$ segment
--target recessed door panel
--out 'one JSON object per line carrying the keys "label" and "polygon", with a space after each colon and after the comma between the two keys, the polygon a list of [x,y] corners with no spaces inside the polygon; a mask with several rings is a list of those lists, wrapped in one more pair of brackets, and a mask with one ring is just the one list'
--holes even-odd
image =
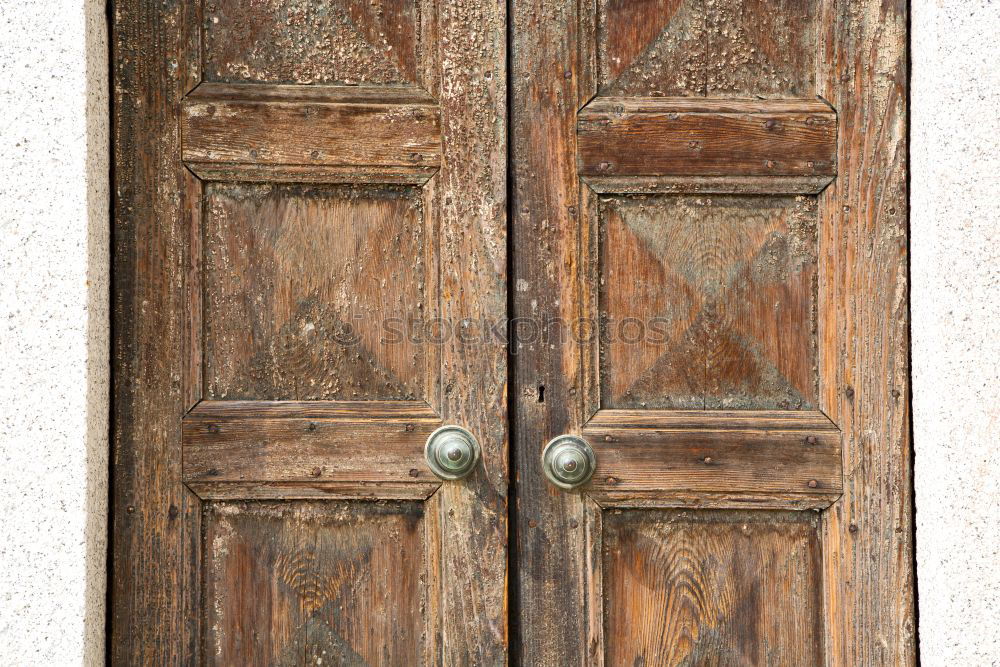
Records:
{"label": "recessed door panel", "polygon": [[816,409],[818,397],[816,356],[817,216],[815,197],[801,196],[640,195],[600,198],[598,216],[600,223],[600,318],[605,329],[601,353],[601,406],[609,408],[762,409]]}
{"label": "recessed door panel", "polygon": [[426,606],[427,563],[423,547],[425,541],[423,509],[418,503],[368,503],[325,501],[224,502],[205,503],[203,557],[206,582],[205,594],[206,662],[210,664],[284,665],[319,664],[351,665],[408,663],[422,653],[424,627],[421,610]]}
{"label": "recessed door panel", "polygon": [[603,516],[604,615],[607,663],[612,664],[671,664],[725,665],[766,664],[810,665],[822,662],[822,573],[816,514],[810,513],[686,511],[681,510],[609,510]]}
{"label": "recessed door panel", "polygon": [[232,83],[321,84],[411,84],[417,82],[422,49],[430,47],[421,41],[421,8],[432,3],[407,0],[266,0],[259,3],[240,0],[205,0],[203,8],[205,61],[205,80]]}
{"label": "recessed door panel", "polygon": [[424,346],[403,332],[423,332],[423,319],[428,310],[423,197],[419,188],[382,185],[311,185],[244,183],[211,183],[204,194],[204,290],[206,398],[217,399],[300,400],[426,399],[427,355]]}

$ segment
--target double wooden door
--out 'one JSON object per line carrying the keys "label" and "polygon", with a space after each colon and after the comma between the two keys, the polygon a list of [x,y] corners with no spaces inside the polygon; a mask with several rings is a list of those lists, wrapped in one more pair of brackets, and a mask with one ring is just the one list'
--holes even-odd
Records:
{"label": "double wooden door", "polygon": [[[115,145],[113,495],[109,658],[115,664],[848,665],[913,663],[914,635],[907,371],[906,4],[901,0],[513,0],[115,0],[112,4]],[[584,458],[557,461],[552,484],[543,466],[542,448],[563,435]],[[441,426],[462,426],[467,449],[433,450]],[[441,479],[432,468],[450,460],[472,466],[460,479]]]}

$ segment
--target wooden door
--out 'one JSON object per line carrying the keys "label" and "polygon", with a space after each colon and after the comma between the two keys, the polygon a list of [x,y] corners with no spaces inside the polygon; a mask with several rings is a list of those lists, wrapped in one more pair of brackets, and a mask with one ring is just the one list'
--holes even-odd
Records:
{"label": "wooden door", "polygon": [[[503,664],[506,653],[507,434],[506,351],[503,339],[481,337],[471,346],[458,334],[482,322],[503,321],[506,311],[505,25],[502,5],[451,0],[116,0],[113,4],[115,107],[114,474],[110,657],[113,664]],[[440,424],[459,424],[472,431],[482,448],[482,464],[465,480],[441,483],[424,462],[424,441]]]}
{"label": "wooden door", "polygon": [[[509,5],[459,0],[123,0],[113,3],[115,106],[113,513],[110,656],[113,664],[784,665],[908,664],[914,661],[906,288],[906,8],[903,0],[515,0]],[[466,479],[442,482],[425,463],[424,442],[444,423],[466,427],[482,447],[482,461]],[[540,452],[549,439],[566,434],[584,438],[596,455],[596,472],[583,486],[565,491],[545,481]]]}
{"label": "wooden door", "polygon": [[[907,355],[906,220],[906,3],[902,0],[513,0],[511,54],[513,315],[537,323],[519,343],[513,371],[517,386],[513,425],[516,653],[524,664],[695,665],[894,665],[914,662],[914,636]],[[582,435],[596,454],[596,470],[588,484],[567,492],[547,483],[538,460],[546,441],[562,434]]]}

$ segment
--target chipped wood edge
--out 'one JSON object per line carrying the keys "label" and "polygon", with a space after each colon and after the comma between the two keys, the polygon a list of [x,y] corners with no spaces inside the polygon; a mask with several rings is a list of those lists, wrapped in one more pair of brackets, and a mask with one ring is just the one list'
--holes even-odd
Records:
{"label": "chipped wood edge", "polygon": [[595,192],[601,194],[730,194],[817,195],[832,183],[836,176],[703,176],[699,177],[671,176],[584,176],[583,181]]}

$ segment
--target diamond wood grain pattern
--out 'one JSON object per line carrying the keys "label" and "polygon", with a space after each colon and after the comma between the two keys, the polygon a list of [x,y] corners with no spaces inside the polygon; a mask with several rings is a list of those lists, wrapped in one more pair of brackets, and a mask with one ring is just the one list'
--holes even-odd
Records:
{"label": "diamond wood grain pattern", "polygon": [[600,279],[601,318],[604,328],[601,359],[602,407],[725,409],[811,409],[817,401],[816,342],[816,205],[813,197],[639,195],[601,198]]}
{"label": "diamond wood grain pattern", "polygon": [[400,84],[417,82],[419,37],[419,6],[415,0],[256,0],[204,0],[204,73],[206,81],[303,84]]}
{"label": "diamond wood grain pattern", "polygon": [[419,504],[283,501],[205,503],[203,557],[205,575],[207,664],[342,665],[409,664],[422,650],[425,561],[423,511]]}
{"label": "diamond wood grain pattern", "polygon": [[423,321],[424,268],[423,198],[417,189],[393,186],[335,186],[210,183],[206,188],[204,224],[205,398],[233,400],[414,399],[424,397],[424,348],[405,335],[388,339],[384,322],[419,323]]}
{"label": "diamond wood grain pattern", "polygon": [[603,516],[603,552],[607,665],[822,665],[821,561],[816,514],[804,512],[747,512],[610,510]]}
{"label": "diamond wood grain pattern", "polygon": [[817,0],[601,0],[598,5],[597,59],[599,94],[629,96],[805,97],[816,94],[815,67],[818,46],[817,29],[821,3]]}

